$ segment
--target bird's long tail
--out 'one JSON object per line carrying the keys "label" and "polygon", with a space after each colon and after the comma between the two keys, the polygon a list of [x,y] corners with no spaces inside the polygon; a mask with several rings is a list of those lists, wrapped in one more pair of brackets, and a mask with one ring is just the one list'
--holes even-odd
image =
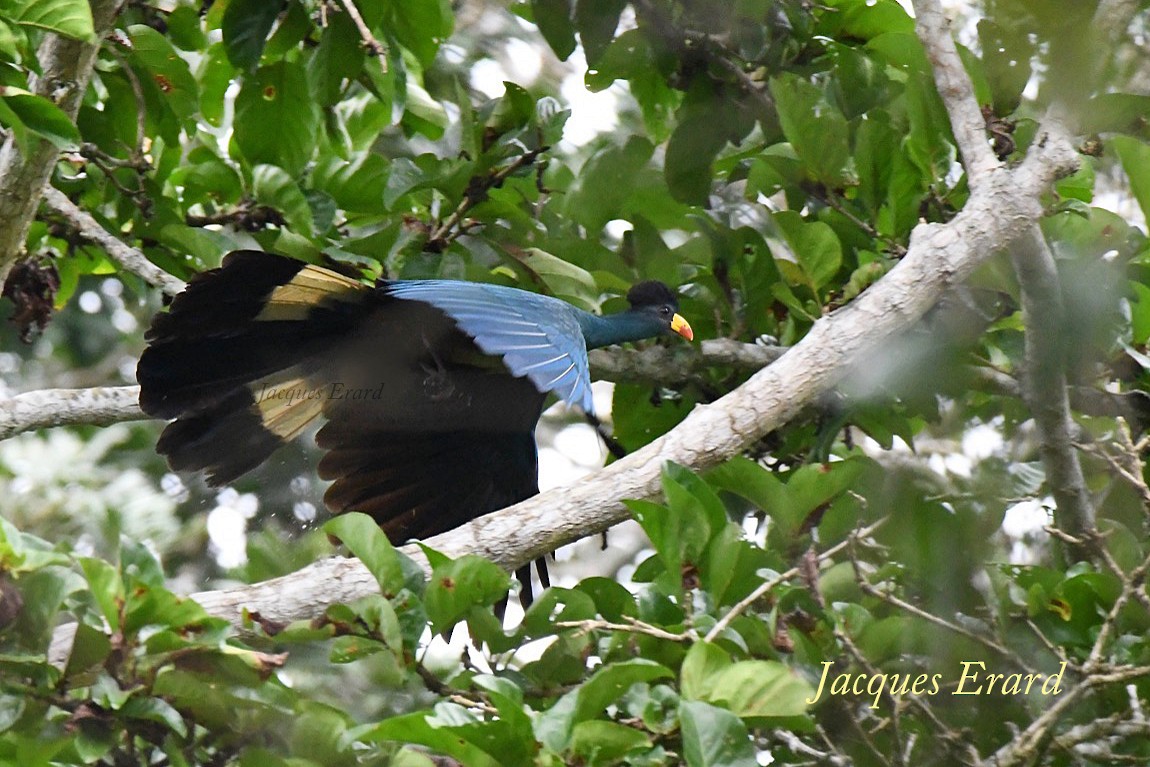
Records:
{"label": "bird's long tail", "polygon": [[323,382],[317,379],[317,356],[354,327],[364,311],[371,288],[336,272],[260,251],[238,251],[227,256],[220,268],[199,274],[173,302],[168,312],[157,315],[145,338],[150,342],[137,367],[141,410],[152,416],[177,419],[165,429],[156,447],[176,470],[206,470],[212,483],[223,484],[252,469],[321,414],[322,398],[314,395]]}

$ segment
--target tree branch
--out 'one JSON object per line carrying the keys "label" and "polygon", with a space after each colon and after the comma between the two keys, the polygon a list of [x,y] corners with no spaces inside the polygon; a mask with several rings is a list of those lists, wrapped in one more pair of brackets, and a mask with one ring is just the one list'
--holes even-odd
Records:
{"label": "tree branch", "polygon": [[984,117],[975,97],[972,83],[964,68],[950,33],[950,28],[939,0],[914,0],[916,31],[931,62],[937,88],[947,110],[958,149],[962,156],[971,188],[975,189],[990,172],[999,166],[987,140]]}
{"label": "tree branch", "polygon": [[65,194],[48,185],[43,192],[43,201],[49,208],[65,217],[83,238],[103,248],[111,258],[126,270],[138,275],[151,285],[159,288],[169,295],[174,295],[182,291],[186,286],[184,282],[151,263],[141,251],[127,245],[107,231],[89,214],[74,204]]}
{"label": "tree branch", "polygon": [[745,343],[728,339],[710,339],[694,345],[678,344],[671,346],[651,346],[641,349],[603,349],[590,352],[589,357],[592,373],[596,378],[616,382],[646,382],[670,385],[683,382],[713,366],[727,366],[746,371],[762,369],[782,356],[787,348]]}
{"label": "tree branch", "polygon": [[386,47],[375,38],[356,6],[354,0],[340,0],[340,4],[343,6],[359,32],[363,46],[371,56],[379,57],[385,73],[386,71],[386,63],[383,57],[386,53]]}
{"label": "tree branch", "polygon": [[[10,133],[0,148],[0,208],[4,213],[0,218],[0,285],[4,282],[13,262],[21,255],[26,235],[39,204],[42,191],[50,176],[60,151],[51,143],[43,139],[36,141],[30,156],[24,157],[17,147],[14,135]],[[96,40],[92,42],[79,41],[52,34],[46,35],[36,54],[40,75],[33,78],[30,91],[51,100],[74,120],[89,80],[101,40],[110,29],[121,5],[120,0],[91,0],[90,5],[93,18]]]}
{"label": "tree branch", "polygon": [[[1026,375],[1023,390],[1024,399],[1035,420],[1040,437],[1040,449],[1049,485],[1057,507],[1055,513],[1057,526],[1076,538],[1092,541],[1095,528],[1095,515],[1075,448],[1068,390],[1063,361],[1064,327],[1060,284],[1054,260],[1038,227],[1033,225],[1012,249],[1012,258],[1021,288],[1025,334]],[[1085,556],[1088,551],[1075,551],[1076,556]]]}
{"label": "tree branch", "polygon": [[0,401],[0,441],[24,432],[65,425],[98,425],[103,426],[126,421],[149,419],[138,407],[139,387],[134,386],[80,389],[48,389],[29,392]]}

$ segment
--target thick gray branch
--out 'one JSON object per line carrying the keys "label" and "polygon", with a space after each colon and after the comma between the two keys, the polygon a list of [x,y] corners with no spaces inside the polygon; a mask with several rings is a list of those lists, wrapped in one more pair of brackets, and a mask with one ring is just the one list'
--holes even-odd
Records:
{"label": "thick gray branch", "polygon": [[58,426],[83,424],[103,426],[125,421],[142,420],[148,418],[138,407],[139,386],[124,386],[81,389],[48,389],[29,392],[0,401],[0,441],[27,431]]}
{"label": "thick gray branch", "polygon": [[[0,147],[0,285],[4,281],[11,265],[21,254],[27,232],[40,202],[41,194],[59,155],[59,149],[44,139],[34,143],[35,148],[26,158],[20,152],[11,133]],[[38,49],[37,56],[41,74],[31,82],[31,91],[54,101],[69,117],[74,119],[90,78],[98,49],[99,42],[110,29],[121,4],[120,0],[91,0],[90,4],[97,42],[83,42],[49,34]]]}
{"label": "thick gray branch", "polygon": [[83,238],[102,247],[113,260],[126,270],[139,276],[152,285],[159,288],[169,295],[175,295],[184,289],[186,283],[152,264],[141,251],[126,244],[103,228],[91,215],[77,206],[65,194],[48,185],[43,191],[43,201],[49,208],[65,217]]}
{"label": "thick gray branch", "polygon": [[1017,240],[1012,250],[1012,258],[1021,288],[1026,347],[1025,352],[1026,365],[1024,399],[1035,420],[1041,440],[1040,449],[1049,485],[1057,506],[1055,518],[1060,529],[1077,538],[1088,539],[1095,528],[1095,515],[1075,448],[1069,396],[1064,366],[1065,336],[1060,283],[1054,259],[1037,224]]}
{"label": "thick gray branch", "polygon": [[683,382],[713,366],[727,366],[742,370],[758,370],[770,364],[782,356],[786,349],[782,347],[750,344],[728,339],[714,339],[691,345],[681,343],[670,346],[653,346],[640,350],[613,348],[593,351],[589,354],[593,377],[614,382],[649,382],[670,385]]}
{"label": "thick gray branch", "polygon": [[914,0],[913,5],[916,17],[916,31],[932,64],[936,86],[947,110],[958,149],[962,156],[971,187],[975,188],[988,173],[999,165],[989,145],[985,129],[985,120],[975,97],[972,83],[963,66],[950,32],[950,27],[939,0]]}

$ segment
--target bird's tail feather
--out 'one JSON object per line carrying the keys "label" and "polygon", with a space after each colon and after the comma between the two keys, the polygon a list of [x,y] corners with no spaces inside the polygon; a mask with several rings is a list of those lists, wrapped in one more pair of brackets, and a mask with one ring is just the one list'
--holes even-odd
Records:
{"label": "bird's tail feather", "polygon": [[198,275],[173,302],[169,312],[157,315],[147,334],[149,345],[138,364],[137,377],[141,385],[140,407],[151,416],[177,419],[165,429],[157,448],[176,470],[206,469],[213,484],[228,482],[258,465],[282,444],[296,436],[321,413],[322,399],[315,395],[324,385],[317,357],[351,330],[366,309],[371,288],[335,272],[259,251],[239,251],[228,255],[220,268]]}

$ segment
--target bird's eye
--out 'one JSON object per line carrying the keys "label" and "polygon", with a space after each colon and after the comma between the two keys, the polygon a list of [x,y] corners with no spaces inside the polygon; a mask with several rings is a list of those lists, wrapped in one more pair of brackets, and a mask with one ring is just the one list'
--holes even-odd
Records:
{"label": "bird's eye", "polygon": [[660,313],[665,316],[668,316],[672,314],[670,307],[665,305],[660,308]]}

